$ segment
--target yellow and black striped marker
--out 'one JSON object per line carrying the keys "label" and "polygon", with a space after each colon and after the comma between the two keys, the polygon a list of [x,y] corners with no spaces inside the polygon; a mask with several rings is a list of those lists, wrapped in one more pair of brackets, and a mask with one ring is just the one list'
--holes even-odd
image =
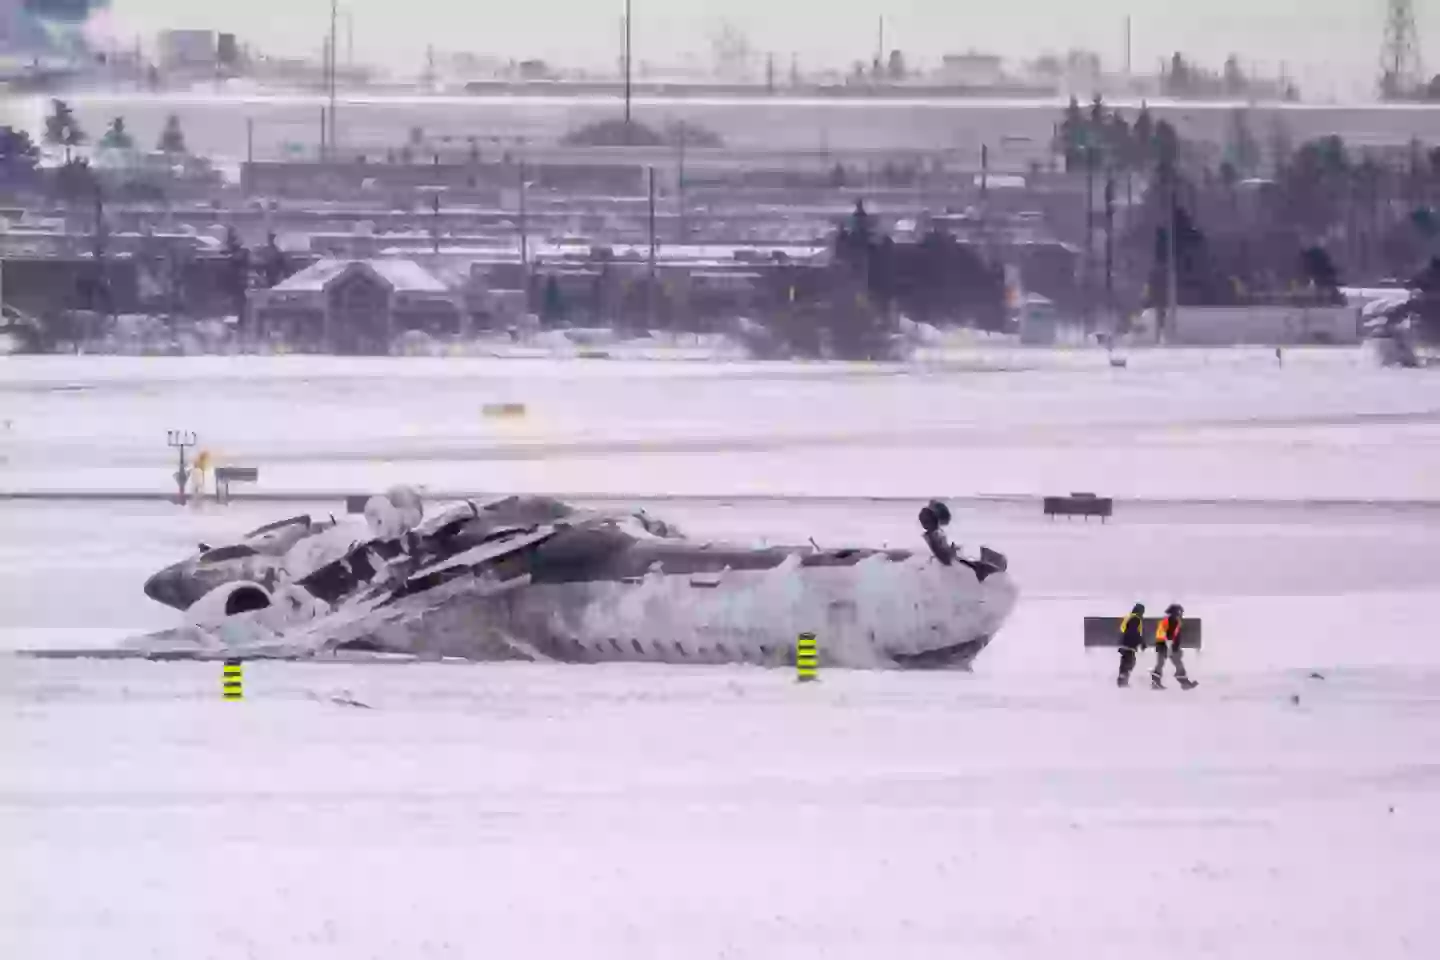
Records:
{"label": "yellow and black striped marker", "polygon": [[224,661],[222,674],[223,680],[223,699],[230,701],[243,700],[243,686],[242,661],[234,659]]}
{"label": "yellow and black striped marker", "polygon": [[818,680],[818,648],[816,636],[812,633],[801,633],[797,640],[796,652],[797,682],[810,682]]}

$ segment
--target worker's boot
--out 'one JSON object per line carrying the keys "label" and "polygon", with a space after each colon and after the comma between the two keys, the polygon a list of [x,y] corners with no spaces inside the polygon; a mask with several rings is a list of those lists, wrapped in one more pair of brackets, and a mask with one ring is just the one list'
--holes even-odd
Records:
{"label": "worker's boot", "polygon": [[1161,690],[1166,689],[1163,683],[1161,675],[1157,673],[1151,673],[1151,685],[1152,689]]}

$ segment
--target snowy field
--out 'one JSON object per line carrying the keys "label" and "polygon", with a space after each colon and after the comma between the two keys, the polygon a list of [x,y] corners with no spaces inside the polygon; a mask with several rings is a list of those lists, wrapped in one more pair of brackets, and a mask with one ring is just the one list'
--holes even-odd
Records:
{"label": "snowy field", "polygon": [[[1282,370],[1268,350],[1135,351],[1127,369],[1109,369],[1103,351],[1011,350],[964,351],[912,366],[440,359],[8,357],[0,365],[0,490],[163,490],[173,469],[165,431],[191,429],[219,459],[262,468],[261,493],[375,491],[397,481],[463,493],[522,490],[617,496],[1031,496],[1079,489],[1140,498],[1425,500],[1440,494],[1440,379],[1426,371],[1381,370],[1360,350],[1289,351]],[[529,415],[520,421],[487,419],[486,404],[525,403]]]}
{"label": "snowy field", "polygon": [[[0,502],[0,644],[7,648],[96,644],[174,620],[138,592],[145,575],[194,547],[395,479],[443,492],[566,491],[642,505],[696,536],[918,546],[917,497],[953,496],[955,541],[1005,550],[1023,596],[1014,618],[969,674],[826,673],[818,686],[797,687],[786,672],[736,667],[248,664],[246,703],[221,703],[218,665],[0,660],[0,957],[858,957],[1434,957],[1440,932],[1432,894],[1440,882],[1440,649],[1431,636],[1440,588],[1440,377],[1372,368],[1357,352],[1290,353],[1282,370],[1260,352],[1149,352],[1112,371],[1101,354],[1014,351],[909,368],[605,363],[17,358],[0,361],[0,490],[163,491],[171,468],[164,430],[194,428],[217,453],[262,470],[257,493],[320,499],[182,509],[159,502]],[[1114,653],[1081,649],[1080,617],[1121,613],[1138,598],[1157,608],[1177,599],[1205,622],[1206,650],[1190,657],[1197,691],[1114,690]],[[1032,496],[1078,488],[1124,497],[1111,524],[1044,521]],[[487,421],[483,405],[525,402],[525,420]]]}

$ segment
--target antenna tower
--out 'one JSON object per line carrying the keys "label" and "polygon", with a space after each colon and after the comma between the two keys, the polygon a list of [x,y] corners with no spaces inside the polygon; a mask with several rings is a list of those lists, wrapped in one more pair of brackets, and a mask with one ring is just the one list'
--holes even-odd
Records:
{"label": "antenna tower", "polygon": [[1414,0],[1386,0],[1387,8],[1381,52],[1381,95],[1383,99],[1399,99],[1410,95],[1419,85],[1421,76],[1420,53],[1416,24]]}

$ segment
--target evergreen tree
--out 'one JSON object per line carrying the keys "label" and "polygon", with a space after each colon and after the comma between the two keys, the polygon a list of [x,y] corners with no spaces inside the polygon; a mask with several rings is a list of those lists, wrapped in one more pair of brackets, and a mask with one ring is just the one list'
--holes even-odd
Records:
{"label": "evergreen tree", "polygon": [[109,127],[99,143],[101,147],[120,150],[126,150],[133,149],[134,145],[133,137],[129,134],[123,117],[118,116],[113,118]]}
{"label": "evergreen tree", "polygon": [[237,319],[239,332],[243,333],[247,327],[246,320],[247,291],[250,285],[251,263],[251,255],[234,227],[227,227],[224,242],[224,252],[226,259],[226,268],[223,281],[224,291],[230,299]]}
{"label": "evergreen tree", "polygon": [[288,273],[288,264],[285,256],[278,245],[276,235],[272,232],[268,234],[266,245],[259,251],[259,279],[263,287],[267,289],[272,288],[284,280]]}
{"label": "evergreen tree", "polygon": [[67,164],[71,160],[73,148],[86,142],[87,138],[74,115],[72,109],[67,102],[59,99],[53,99],[51,113],[46,119],[45,142],[53,146],[64,146]]}
{"label": "evergreen tree", "polygon": [[1154,163],[1154,145],[1155,127],[1153,118],[1147,104],[1143,103],[1131,131],[1131,139],[1134,151],[1134,167],[1138,169],[1148,168]]}
{"label": "evergreen tree", "polygon": [[187,150],[184,135],[180,125],[178,115],[172,114],[167,117],[166,124],[158,141],[157,148],[160,152],[168,154],[185,154]]}
{"label": "evergreen tree", "polygon": [[1238,96],[1244,93],[1248,85],[1236,55],[1232,54],[1226,59],[1223,70],[1223,84],[1225,93],[1229,96]]}
{"label": "evergreen tree", "polygon": [[51,112],[46,119],[45,143],[55,146],[73,147],[83,144],[87,139],[74,115],[73,110],[65,100],[53,99],[51,103]]}
{"label": "evergreen tree", "polygon": [[39,157],[39,151],[26,131],[0,125],[0,185],[15,184],[29,181],[34,177]]}
{"label": "evergreen tree", "polygon": [[1344,298],[1339,291],[1341,281],[1338,270],[1327,250],[1318,246],[1313,246],[1301,251],[1301,273],[1313,291],[1323,299],[1344,304]]}
{"label": "evergreen tree", "polygon": [[54,170],[54,189],[63,200],[72,201],[94,198],[99,183],[87,160],[83,158],[73,158]]}
{"label": "evergreen tree", "polygon": [[897,49],[891,51],[888,63],[888,77],[893,81],[903,81],[907,76],[907,68],[903,52]]}
{"label": "evergreen tree", "polygon": [[1058,148],[1064,157],[1067,170],[1079,169],[1082,159],[1082,153],[1085,136],[1086,122],[1084,114],[1076,98],[1072,95],[1059,128],[1059,141]]}
{"label": "evergreen tree", "polygon": [[1105,152],[1108,165],[1118,170],[1130,170],[1136,167],[1136,158],[1132,142],[1133,135],[1130,124],[1118,111],[1111,114],[1105,125],[1102,138],[1105,144]]}
{"label": "evergreen tree", "polygon": [[1253,176],[1258,170],[1261,159],[1261,147],[1250,127],[1248,110],[1238,109],[1230,113],[1226,149],[1226,159],[1245,177]]}

